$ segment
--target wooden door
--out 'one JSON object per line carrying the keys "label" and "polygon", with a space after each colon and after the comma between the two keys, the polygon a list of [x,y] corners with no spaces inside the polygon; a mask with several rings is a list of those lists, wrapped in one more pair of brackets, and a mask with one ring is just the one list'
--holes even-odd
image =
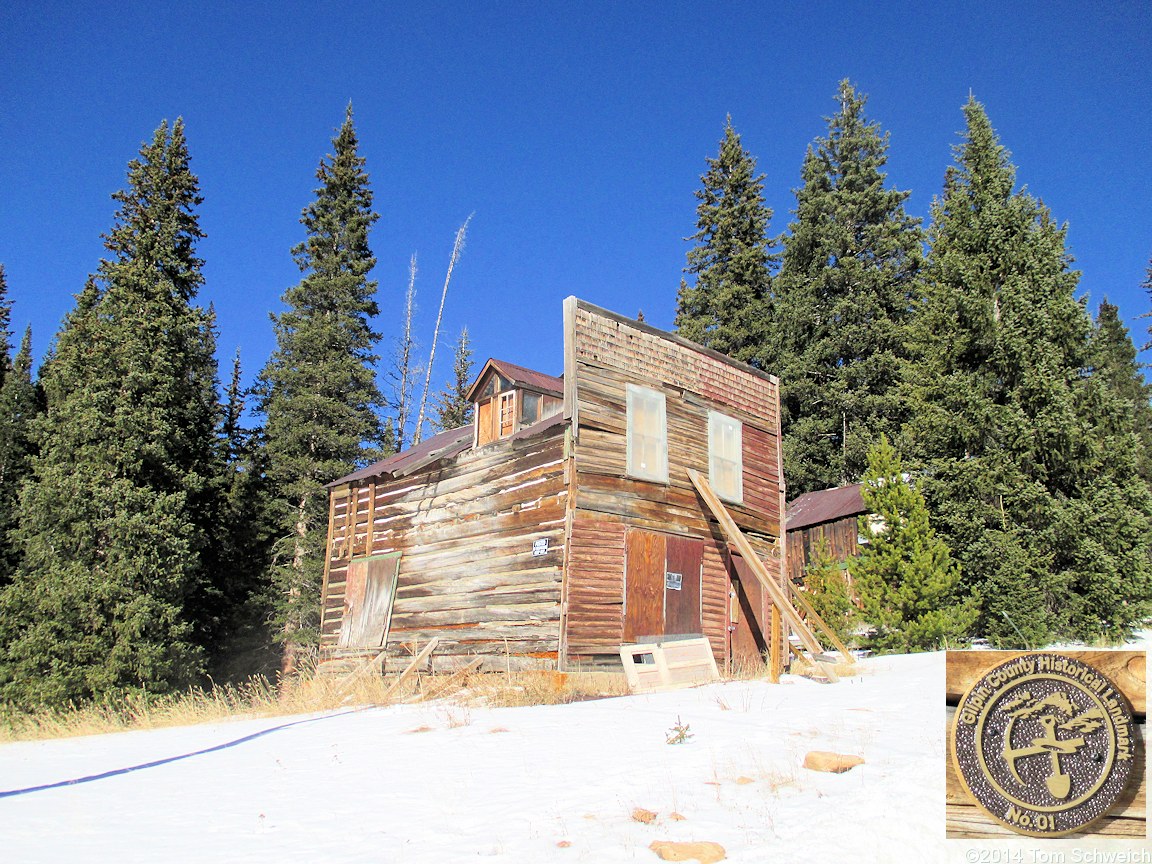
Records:
{"label": "wooden door", "polygon": [[390,621],[398,575],[399,553],[352,560],[349,565],[345,594],[344,609],[338,648],[376,648],[382,646]]}
{"label": "wooden door", "polygon": [[624,642],[634,642],[637,637],[692,634],[702,634],[701,603],[701,573],[703,557],[703,541],[630,528],[626,535],[625,618]]}
{"label": "wooden door", "polygon": [[666,545],[664,535],[643,530],[629,529],[626,535],[624,642],[635,642],[638,636],[661,636],[664,631],[664,581]]}
{"label": "wooden door", "polygon": [[702,634],[701,601],[701,577],[703,558],[703,540],[668,535],[666,539],[665,574],[665,624],[663,632],[667,635]]}
{"label": "wooden door", "polygon": [[741,556],[733,555],[730,562],[730,572],[732,588],[735,596],[731,598],[733,627],[731,645],[732,660],[753,663],[764,662],[768,641],[768,605],[765,601],[763,588]]}

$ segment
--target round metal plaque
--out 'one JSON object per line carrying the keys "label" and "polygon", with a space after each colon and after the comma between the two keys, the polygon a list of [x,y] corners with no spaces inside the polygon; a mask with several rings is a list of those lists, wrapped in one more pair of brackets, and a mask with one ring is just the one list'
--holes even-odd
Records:
{"label": "round metal plaque", "polygon": [[1088,665],[1068,656],[1047,652],[1016,656],[991,669],[966,693],[957,710],[952,731],[953,759],[962,784],[982,810],[1014,831],[1033,836],[1057,836],[1078,831],[1105,815],[1123,792],[1135,767],[1136,745],[1132,714],[1126,699],[1105,675]]}

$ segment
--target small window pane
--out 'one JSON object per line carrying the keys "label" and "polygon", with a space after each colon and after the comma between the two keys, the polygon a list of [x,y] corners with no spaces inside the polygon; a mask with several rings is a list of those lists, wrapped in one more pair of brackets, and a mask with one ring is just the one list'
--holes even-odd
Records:
{"label": "small window pane", "polygon": [[520,420],[521,426],[526,426],[534,424],[539,419],[541,395],[530,391],[521,391],[521,413]]}

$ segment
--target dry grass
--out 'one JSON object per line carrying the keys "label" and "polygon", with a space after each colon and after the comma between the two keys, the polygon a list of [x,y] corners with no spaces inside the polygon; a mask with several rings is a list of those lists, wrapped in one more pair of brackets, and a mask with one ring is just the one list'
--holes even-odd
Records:
{"label": "dry grass", "polygon": [[468,706],[521,706],[565,703],[625,694],[627,689],[622,675],[588,672],[439,673],[414,676],[397,687],[392,678],[372,673],[349,676],[324,675],[311,673],[290,678],[278,686],[260,677],[243,684],[197,689],[169,696],[127,698],[116,702],[22,712],[0,706],[0,743],[58,738],[276,716],[312,713],[363,705],[379,705],[440,699],[466,713]]}

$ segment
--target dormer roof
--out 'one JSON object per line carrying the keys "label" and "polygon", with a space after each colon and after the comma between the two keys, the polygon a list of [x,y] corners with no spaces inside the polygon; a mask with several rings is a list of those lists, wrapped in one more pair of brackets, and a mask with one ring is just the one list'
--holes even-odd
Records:
{"label": "dormer roof", "polygon": [[524,388],[563,398],[563,379],[542,373],[511,363],[490,358],[485,364],[467,394],[468,401],[475,402],[479,391],[492,370],[511,382],[514,388]]}

